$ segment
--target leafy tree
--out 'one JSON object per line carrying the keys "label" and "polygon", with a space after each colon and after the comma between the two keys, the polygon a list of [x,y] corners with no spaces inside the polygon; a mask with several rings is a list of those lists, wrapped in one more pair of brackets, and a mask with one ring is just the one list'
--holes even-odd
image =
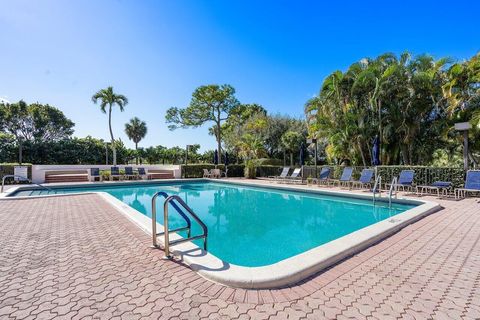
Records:
{"label": "leafy tree", "polygon": [[128,103],[127,97],[123,95],[114,93],[113,88],[110,86],[105,89],[101,89],[92,96],[92,100],[95,105],[100,99],[100,108],[103,113],[106,113],[106,109],[108,105],[108,109],[109,129],[113,151],[113,165],[116,166],[117,162],[116,146],[111,124],[112,112],[112,107],[116,105],[118,106],[121,112],[123,112],[124,108]]}
{"label": "leafy tree", "polygon": [[[147,127],[145,122],[136,117],[135,117],[131,119],[129,123],[125,124],[125,132],[130,140],[132,140],[135,144],[135,150],[138,150],[138,144],[145,136],[147,132]],[[137,154],[136,160],[136,164],[138,164],[138,156]]]}
{"label": "leafy tree", "polygon": [[21,139],[25,141],[56,141],[70,137],[73,133],[74,123],[69,119],[58,109],[47,104],[43,105],[38,103],[28,105],[22,100],[17,103],[9,104],[0,104],[0,129],[15,136],[17,140]]}
{"label": "leafy tree", "polygon": [[329,159],[339,163],[345,161],[367,165],[371,163],[371,146],[374,136],[379,135],[381,142],[381,160],[383,164],[409,164],[420,163],[425,164],[431,162],[435,150],[446,147],[448,143],[447,139],[437,139],[444,136],[454,124],[449,124],[447,112],[449,103],[441,89],[447,78],[450,59],[445,58],[436,60],[432,56],[424,55],[413,57],[408,53],[404,53],[397,57],[392,54],[384,54],[374,59],[364,59],[351,65],[345,72],[337,71],[326,78],[317,97],[308,101],[305,108],[310,135],[326,142],[326,152]]}
{"label": "leafy tree", "polygon": [[239,103],[235,96],[235,89],[229,85],[225,84],[223,85],[207,85],[198,87],[193,93],[191,101],[188,107],[181,109],[174,107],[167,110],[166,117],[167,123],[170,123],[169,128],[172,130],[179,128],[198,127],[209,122],[213,122],[212,130],[216,138],[218,153],[221,154],[222,132],[222,123],[227,120],[231,112]]}
{"label": "leafy tree", "polygon": [[290,153],[290,166],[293,166],[293,154],[298,151],[300,150],[301,143],[303,142],[303,138],[301,134],[295,131],[288,131],[282,136],[281,140],[284,147],[286,151]]}
{"label": "leafy tree", "polygon": [[22,162],[23,154],[23,143],[34,141],[40,143],[46,141],[56,141],[70,137],[73,133],[74,123],[70,120],[58,109],[49,105],[44,105],[37,103],[28,105],[22,100],[17,103],[9,104],[0,104],[0,130],[4,132],[9,133],[14,136],[18,144],[19,156],[19,162]]}

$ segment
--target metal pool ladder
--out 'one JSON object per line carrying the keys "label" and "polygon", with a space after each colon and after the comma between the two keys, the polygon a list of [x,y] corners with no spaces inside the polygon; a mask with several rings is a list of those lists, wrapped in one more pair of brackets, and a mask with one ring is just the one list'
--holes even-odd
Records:
{"label": "metal pool ladder", "polygon": [[[171,257],[170,252],[170,246],[193,240],[202,239],[204,244],[203,249],[207,251],[207,244],[208,228],[203,222],[183,200],[179,196],[175,195],[168,196],[168,194],[164,192],[156,192],[152,199],[152,229],[153,247],[159,247],[157,240],[158,236],[164,235],[164,246],[165,256],[169,258]],[[165,197],[164,206],[164,232],[157,233],[156,218],[156,200],[159,195]],[[176,210],[185,221],[187,225],[185,226],[170,230],[169,227],[169,213],[168,204],[171,203],[173,208]],[[202,234],[194,236],[191,236],[191,220],[183,210],[177,204],[177,203],[199,224],[202,229]],[[175,240],[169,240],[170,233],[173,233],[187,230],[187,237]]]}
{"label": "metal pool ladder", "polygon": [[398,178],[396,177],[394,177],[390,186],[389,193],[389,208],[391,208],[392,200],[392,195],[394,192],[395,196],[395,200],[397,197],[397,188]]}
{"label": "metal pool ladder", "polygon": [[375,180],[374,186],[372,190],[373,194],[373,204],[375,204],[376,198],[376,193],[378,190],[379,194],[379,197],[381,197],[381,187],[382,179],[380,175],[378,175]]}
{"label": "metal pool ladder", "polygon": [[20,182],[21,181],[27,181],[30,183],[28,184],[33,184],[49,191],[53,191],[53,190],[43,185],[36,183],[34,183],[29,179],[22,176],[16,175],[5,175],[2,179],[2,183],[0,191],[0,193],[3,193],[5,182],[7,178],[18,178]]}

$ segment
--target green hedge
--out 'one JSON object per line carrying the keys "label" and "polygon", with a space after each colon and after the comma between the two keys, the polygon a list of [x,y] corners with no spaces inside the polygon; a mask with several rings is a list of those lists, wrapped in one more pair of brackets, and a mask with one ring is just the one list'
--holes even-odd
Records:
{"label": "green hedge", "polygon": [[[382,177],[382,183],[390,183],[394,177],[399,175],[402,170],[415,170],[414,183],[417,185],[428,185],[436,181],[448,181],[453,183],[454,187],[459,187],[463,186],[465,177],[465,172],[463,168],[455,167],[439,167],[417,166],[377,166],[377,174]],[[330,168],[332,168],[331,178],[337,179],[341,176],[344,166],[337,166],[331,165]],[[304,177],[315,177],[315,170],[313,166],[304,166]],[[354,179],[358,179],[362,170],[367,167],[358,166],[354,166],[353,175]],[[318,166],[317,175],[318,176],[321,170],[322,166]]]}
{"label": "green hedge", "polygon": [[[190,164],[181,166],[182,178],[203,178],[203,169],[207,169],[210,170],[215,168],[215,165],[211,164]],[[243,177],[244,173],[244,164],[236,165],[238,164],[228,165],[228,177]],[[222,164],[218,165],[217,164],[217,168],[223,171],[225,170],[225,166]]]}
{"label": "green hedge", "polygon": [[[182,175],[183,178],[199,178],[203,177],[203,169],[207,169],[210,170],[215,168],[215,165],[211,164],[191,164],[187,165],[181,165]],[[264,165],[256,167],[256,177],[265,177],[270,176],[277,175],[282,171],[282,166],[271,166]],[[234,164],[228,166],[228,177],[244,177],[244,164]],[[221,170],[224,171],[224,164],[216,166]]]}
{"label": "green hedge", "polygon": [[[1,163],[0,166],[0,180],[1,178],[2,180],[5,175],[13,175],[14,173],[14,166],[20,165],[17,163]],[[7,179],[4,184],[15,184],[26,183],[28,182],[22,181],[16,181],[13,179]],[[22,164],[22,166],[27,166],[28,168],[28,178],[31,179],[32,177],[32,165],[30,164]]]}

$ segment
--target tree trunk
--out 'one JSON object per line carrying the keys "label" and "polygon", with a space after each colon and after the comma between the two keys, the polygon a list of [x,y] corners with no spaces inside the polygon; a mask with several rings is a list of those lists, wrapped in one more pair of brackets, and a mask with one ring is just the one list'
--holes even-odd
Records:
{"label": "tree trunk", "polygon": [[216,123],[216,132],[217,144],[218,158],[218,162],[221,163],[221,137],[220,120],[220,114],[218,114],[218,117]]}
{"label": "tree trunk", "polygon": [[402,159],[405,166],[410,164],[409,161],[407,145],[406,145],[402,143],[401,148]]}
{"label": "tree trunk", "polygon": [[365,156],[363,150],[362,145],[360,141],[358,141],[358,146],[361,156],[364,168],[365,167],[367,166]]}
{"label": "tree trunk", "polygon": [[113,166],[117,166],[116,149],[115,142],[112,129],[111,122],[112,106],[110,103],[109,108],[109,128],[111,139],[113,154]]}
{"label": "tree trunk", "polygon": [[290,155],[290,166],[293,166],[293,152],[291,152]]}
{"label": "tree trunk", "polygon": [[[377,105],[378,109],[379,125],[379,137],[381,143],[383,141],[382,128],[382,123],[381,106],[381,102],[382,101],[378,100]],[[382,157],[382,146],[380,146],[379,153],[379,157],[380,161],[382,164],[384,163]]]}
{"label": "tree trunk", "polygon": [[136,141],[135,145],[136,157],[136,165],[140,164],[139,163],[138,147],[138,143]]}

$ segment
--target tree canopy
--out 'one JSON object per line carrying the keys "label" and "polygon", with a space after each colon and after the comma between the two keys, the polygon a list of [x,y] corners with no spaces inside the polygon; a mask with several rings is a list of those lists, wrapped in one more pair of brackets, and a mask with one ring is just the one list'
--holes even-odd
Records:
{"label": "tree canopy", "polygon": [[[335,71],[324,80],[319,95],[307,102],[305,108],[309,130],[309,135],[325,141],[327,157],[332,161],[339,163],[345,161],[366,165],[371,165],[371,145],[375,136],[379,135],[381,142],[381,164],[425,164],[432,163],[436,150],[459,146],[457,142],[453,141],[455,135],[452,130],[454,122],[470,120],[479,108],[479,79],[478,54],[469,61],[453,64],[449,58],[436,59],[428,55],[411,56],[407,51],[399,56],[387,53],[373,59],[364,59],[351,65],[345,72]],[[472,130],[472,136],[478,136],[478,130]]]}
{"label": "tree canopy", "polygon": [[232,110],[240,104],[235,95],[235,89],[227,83],[223,85],[207,85],[198,87],[192,94],[192,98],[188,107],[181,109],[174,107],[167,110],[166,117],[167,123],[170,123],[169,128],[172,130],[179,128],[198,127],[206,123],[213,122],[213,126],[211,129],[215,136],[217,141],[217,147],[219,154],[221,154],[222,132],[222,123],[227,120]]}
{"label": "tree canopy", "polygon": [[16,138],[25,141],[58,141],[70,137],[73,133],[74,123],[64,115],[62,111],[48,104],[44,105],[38,103],[28,104],[23,101],[17,103],[7,104],[0,104],[0,130],[11,134]]}

